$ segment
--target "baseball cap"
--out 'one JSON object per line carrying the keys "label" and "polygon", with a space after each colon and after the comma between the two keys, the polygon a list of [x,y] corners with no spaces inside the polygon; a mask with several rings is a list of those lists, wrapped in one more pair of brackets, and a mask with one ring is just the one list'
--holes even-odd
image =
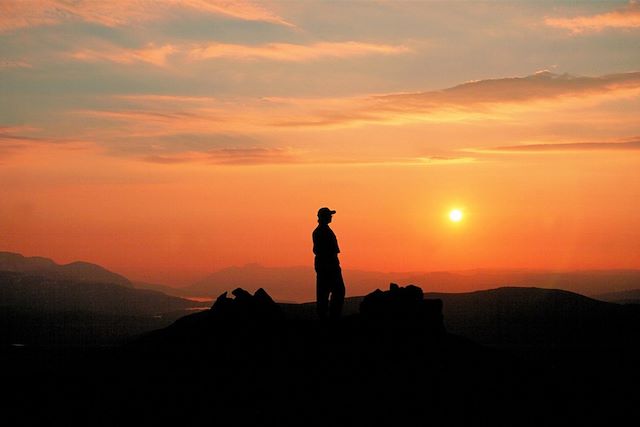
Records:
{"label": "baseball cap", "polygon": [[336,213],[336,211],[334,210],[330,210],[330,209],[326,207],[323,207],[319,209],[317,215],[319,216],[317,217],[323,216],[332,215]]}

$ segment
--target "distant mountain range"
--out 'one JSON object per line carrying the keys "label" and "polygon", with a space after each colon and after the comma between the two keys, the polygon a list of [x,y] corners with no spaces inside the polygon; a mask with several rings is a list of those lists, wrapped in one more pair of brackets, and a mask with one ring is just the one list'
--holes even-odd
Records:
{"label": "distant mountain range", "polygon": [[[607,270],[555,271],[516,269],[477,269],[458,271],[414,272],[381,272],[344,269],[343,273],[347,287],[347,295],[364,295],[378,288],[383,288],[392,282],[402,285],[413,284],[421,287],[427,292],[464,292],[501,287],[534,287],[566,290],[613,302],[625,300],[629,302],[640,299],[640,291],[632,291],[640,288],[640,270]],[[141,282],[132,282],[125,277],[95,264],[79,261],[62,265],[44,257],[26,257],[20,254],[0,251],[0,271],[30,273],[57,279],[66,279],[79,283],[109,283],[132,288],[153,290],[174,296],[189,298],[215,298],[224,292],[240,287],[254,293],[259,288],[268,289],[275,300],[282,302],[294,302],[313,301],[315,297],[315,273],[312,266],[268,267],[255,263],[221,269],[186,287],[179,287]],[[624,295],[620,292],[630,292]]]}
{"label": "distant mountain range", "polygon": [[[252,292],[264,287],[283,307],[289,316],[315,319],[314,303],[298,304],[290,301],[314,301],[315,273],[311,267],[266,267],[256,264],[225,268],[188,287],[179,288],[143,283],[133,283],[124,277],[91,263],[79,262],[61,265],[43,257],[28,257],[8,252],[0,252],[0,331],[13,340],[28,337],[29,329],[49,331],[41,333],[41,337],[92,328],[102,331],[84,337],[98,336],[103,333],[122,337],[167,325],[190,311],[205,308],[211,305],[210,301],[199,302],[185,298],[202,297],[215,298],[224,292],[240,287]],[[627,328],[619,316],[634,309],[604,302],[640,303],[640,270],[557,272],[522,270],[473,270],[457,272],[403,273],[388,273],[344,270],[349,295],[365,295],[377,288],[386,288],[389,282],[419,285],[427,296],[444,300],[445,324],[452,332],[483,343],[500,345],[521,342],[566,342],[581,336],[581,325],[589,325],[598,332],[600,319],[608,319],[600,323]],[[362,297],[350,297],[345,301],[345,314],[357,312]],[[47,322],[58,322],[55,331],[47,329]],[[592,295],[599,301],[578,294]]]}
{"label": "distant mountain range", "polygon": [[[424,410],[425,399],[432,399],[446,421],[464,405],[475,415],[484,411],[501,415],[492,424],[505,426],[546,409],[549,419],[565,421],[555,413],[576,413],[576,402],[589,406],[607,399],[605,415],[632,413],[637,400],[632,392],[638,372],[640,305],[605,302],[554,287],[581,290],[604,299],[627,302],[637,297],[639,271],[554,272],[477,270],[462,272],[418,273],[387,273],[344,271],[350,295],[364,295],[391,282],[422,284],[427,299],[441,299],[445,334],[420,336],[420,323],[394,323],[385,318],[361,322],[364,315],[349,316],[358,312],[363,296],[346,298],[344,318],[337,322],[317,322],[314,303],[278,303],[283,312],[266,321],[261,315],[272,310],[252,310],[255,298],[229,312],[230,302],[222,298],[217,310],[200,310],[210,305],[153,291],[104,281],[123,277],[91,264],[76,262],[63,267],[45,258],[28,258],[4,252],[0,269],[0,355],[9,361],[0,367],[18,405],[40,396],[37,407],[62,407],[74,401],[82,417],[87,406],[81,398],[99,396],[98,414],[110,397],[122,402],[122,384],[126,384],[127,401],[135,402],[139,396],[150,396],[161,404],[148,412],[163,420],[157,408],[174,401],[201,402],[206,407],[181,407],[179,414],[201,413],[208,421],[221,418],[210,410],[211,401],[223,403],[219,412],[235,421],[249,398],[263,405],[249,424],[261,423],[268,408],[278,415],[291,414],[295,425],[315,414],[328,386],[342,393],[325,406],[344,401],[351,412],[353,399],[359,399],[369,425],[381,420],[379,408],[393,409],[383,424],[410,425],[416,419],[434,423],[434,414]],[[185,289],[166,289],[199,296],[217,296],[236,287],[263,288],[280,300],[313,300],[315,273],[308,267],[271,268],[253,265],[224,269]],[[24,372],[44,381],[45,387],[24,381]],[[434,290],[466,290],[485,287],[490,289],[453,293]],[[591,414],[581,412],[586,423]],[[158,287],[152,284],[136,284],[141,287]],[[55,390],[53,394],[33,390]]]}
{"label": "distant mountain range", "polygon": [[298,266],[288,267],[267,267],[257,264],[248,264],[243,266],[234,266],[222,269],[189,286],[180,288],[177,292],[184,296],[199,297],[210,297],[214,298],[226,291],[240,287],[252,293],[261,288],[267,289],[276,300],[299,301],[308,301],[315,298],[315,273],[312,268]]}
{"label": "distant mountain range", "polygon": [[203,303],[167,295],[157,291],[136,289],[108,283],[76,282],[71,280],[26,273],[6,272],[0,272],[0,307],[14,307],[27,308],[34,311],[63,312],[74,311],[80,311],[107,314],[152,316],[177,311],[201,307]]}
{"label": "distant mountain range", "polygon": [[[33,346],[66,346],[111,345],[123,342],[138,334],[167,326],[180,317],[208,305],[202,303],[168,295],[152,290],[142,290],[103,281],[111,276],[92,267],[83,271],[100,272],[97,276],[103,280],[95,282],[89,281],[87,274],[81,274],[78,280],[71,279],[79,276],[62,274],[58,268],[39,269],[34,272],[0,271],[0,347],[17,344]],[[7,267],[17,269],[15,264]],[[117,280],[122,276],[114,275]],[[45,261],[43,265],[51,265]]]}
{"label": "distant mountain range", "polygon": [[127,287],[133,287],[132,283],[125,277],[119,274],[110,271],[96,264],[79,261],[61,265],[56,263],[50,259],[42,257],[26,257],[18,253],[6,252],[0,252],[0,271],[40,274],[52,278],[66,279],[78,282],[109,283]]}
{"label": "distant mountain range", "polygon": [[[640,288],[640,270],[558,271],[479,269],[449,272],[376,272],[345,269],[343,273],[347,287],[347,295],[364,295],[378,288],[386,287],[390,282],[418,285],[428,292],[463,292],[507,286],[512,287],[532,287],[562,289],[590,296],[606,293]],[[225,291],[240,287],[252,292],[260,288],[268,289],[271,295],[278,301],[313,301],[315,297],[315,273],[312,267],[303,266],[285,267],[267,267],[256,264],[221,269],[192,285],[174,290],[175,294],[187,297],[192,296],[215,298]]]}

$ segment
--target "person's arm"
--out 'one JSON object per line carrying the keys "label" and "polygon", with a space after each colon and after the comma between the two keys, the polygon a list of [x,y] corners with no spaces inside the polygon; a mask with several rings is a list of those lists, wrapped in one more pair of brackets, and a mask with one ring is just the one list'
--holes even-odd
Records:
{"label": "person's arm", "polygon": [[313,234],[312,232],[313,250],[313,252],[316,256],[318,253],[318,249],[317,234],[317,230],[314,230]]}
{"label": "person's arm", "polygon": [[336,235],[331,230],[331,244],[332,254],[334,254],[336,255],[340,253],[339,245],[338,244]]}

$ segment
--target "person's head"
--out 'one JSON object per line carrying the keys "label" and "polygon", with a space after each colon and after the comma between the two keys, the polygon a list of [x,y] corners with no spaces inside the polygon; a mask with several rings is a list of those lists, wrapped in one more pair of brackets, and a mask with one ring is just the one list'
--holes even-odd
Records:
{"label": "person's head", "polygon": [[318,218],[318,222],[321,224],[329,224],[332,220],[332,215],[336,213],[336,211],[335,210],[331,210],[327,207],[323,207],[319,209],[317,214]]}

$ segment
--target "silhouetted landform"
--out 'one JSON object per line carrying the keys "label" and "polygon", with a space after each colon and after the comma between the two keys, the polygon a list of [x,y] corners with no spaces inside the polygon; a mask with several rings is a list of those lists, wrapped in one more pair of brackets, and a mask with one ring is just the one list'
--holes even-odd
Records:
{"label": "silhouetted landform", "polygon": [[[184,317],[165,329],[147,334],[125,348],[120,355],[138,372],[161,371],[178,375],[193,371],[206,373],[206,377],[189,396],[204,395],[200,399],[220,409],[206,412],[206,419],[214,423],[273,425],[363,425],[378,422],[402,424],[410,420],[425,419],[425,401],[430,406],[436,399],[450,400],[469,372],[475,377],[491,376],[492,370],[485,367],[484,359],[492,356],[490,352],[464,339],[447,334],[442,327],[441,301],[431,304],[424,299],[422,290],[413,287],[403,288],[393,285],[389,291],[372,293],[362,305],[362,313],[325,321],[292,319],[285,316],[282,308],[261,288],[253,294],[241,289],[222,294],[209,310]],[[452,382],[444,384],[440,376],[444,371]],[[429,418],[440,417],[443,413],[430,413]]]}
{"label": "silhouetted landform", "polygon": [[[640,332],[640,307],[628,306],[600,301],[571,292],[555,289],[506,287],[495,289],[465,293],[425,293],[426,298],[441,300],[444,304],[443,312],[447,331],[485,345],[505,347],[598,346],[622,345]],[[302,304],[281,304],[287,317],[310,320],[314,315],[314,303]],[[357,312],[360,303],[364,301],[363,297],[346,298],[344,311],[348,314]]]}
{"label": "silhouetted landform", "polygon": [[[561,289],[591,296],[609,292],[637,289],[640,283],[640,270],[554,271],[485,269],[446,272],[397,272],[387,273],[344,269],[343,274],[350,295],[364,295],[384,283],[414,284],[433,291],[450,292],[462,292],[508,286],[513,287],[532,287]],[[315,283],[315,273],[311,266],[287,267],[267,267],[256,264],[249,264],[242,266],[225,268],[212,274],[192,285],[177,289],[175,295],[187,297],[215,297],[230,288],[240,287],[252,292],[260,288],[269,289],[274,299],[278,301],[291,300],[310,301],[315,299],[314,288],[306,285]]]}
{"label": "silhouetted landform", "polygon": [[360,304],[360,314],[364,319],[387,323],[408,322],[421,325],[432,334],[440,334],[445,332],[443,320],[443,304],[441,299],[425,299],[422,289],[413,285],[402,287],[392,282],[389,290],[384,292],[379,289],[365,296]]}
{"label": "silhouetted landform", "polygon": [[[261,287],[253,295],[238,287],[232,292],[233,298],[228,297],[227,292],[220,295],[210,309],[183,317],[166,329],[149,333],[139,340],[139,343],[166,343],[174,339],[181,339],[188,337],[187,342],[193,342],[194,337],[198,335],[208,340],[219,335],[211,332],[217,329],[233,333],[245,333],[249,330],[262,330],[266,328],[272,333],[278,333],[278,329],[285,331],[290,325],[299,324],[298,319],[287,318],[280,304],[276,303]],[[415,286],[401,287],[391,283],[389,292],[377,290],[365,297],[360,306],[360,314],[354,314],[336,322],[328,321],[327,325],[336,330],[342,327],[346,330],[374,325],[378,329],[381,325],[396,327],[405,332],[411,328],[418,329],[423,333],[436,337],[445,333],[442,317],[442,300],[425,300],[422,290]]]}
{"label": "silhouetted landform", "polygon": [[99,345],[119,343],[135,335],[165,326],[196,308],[201,307],[202,303],[165,295],[156,291],[140,290],[109,283],[76,282],[56,275],[52,277],[28,273],[0,272],[0,344],[49,345]]}
{"label": "silhouetted landform", "polygon": [[45,276],[49,278],[66,279],[76,282],[108,283],[117,284],[121,286],[132,287],[132,283],[124,276],[112,272],[98,265],[79,261],[62,265],[56,263],[50,259],[42,257],[25,257],[20,254],[8,252],[0,252],[0,271],[5,271],[23,273],[28,273]]}
{"label": "silhouetted landform", "polygon": [[483,344],[505,346],[561,346],[592,347],[625,346],[631,337],[640,335],[640,307],[633,307],[599,301],[571,292],[555,289],[506,287],[493,290],[458,294],[427,293],[426,296],[443,300],[445,307],[446,326],[453,331]]}
{"label": "silhouetted landform", "polygon": [[[619,322],[614,311],[625,306],[596,301],[574,294],[552,290],[512,288],[458,295],[424,294],[418,287],[393,285],[386,291],[377,291],[352,301],[357,311],[336,321],[321,322],[289,311],[292,305],[278,304],[262,289],[253,294],[241,289],[220,296],[210,309],[180,318],[170,326],[148,333],[121,348],[60,353],[56,350],[27,347],[0,348],[0,376],[9,395],[2,400],[2,420],[18,419],[12,424],[33,425],[47,423],[118,425],[125,424],[326,426],[331,425],[493,425],[497,426],[582,425],[631,425],[639,401],[636,388],[640,373],[637,334],[609,346],[602,346],[603,332],[624,335],[633,331]],[[580,324],[590,312],[597,313],[603,326],[583,322],[583,343],[580,347],[535,345],[489,348],[449,333],[456,310],[482,312],[496,326],[548,317],[556,328],[563,322]],[[574,314],[583,320],[572,322]]]}
{"label": "silhouetted landform", "polygon": [[257,290],[253,295],[238,287],[232,292],[233,298],[229,297],[226,291],[218,297],[210,309],[191,314],[180,319],[167,328],[149,333],[140,338],[135,345],[167,345],[185,350],[184,346],[221,345],[221,338],[229,339],[234,336],[239,335],[254,334],[253,339],[263,339],[267,330],[270,334],[279,334],[285,332],[285,318],[281,308],[263,289]]}
{"label": "silhouetted landform", "polygon": [[596,298],[603,301],[612,302],[620,304],[640,304],[640,289],[632,289],[624,291],[616,292],[611,292],[597,295]]}

